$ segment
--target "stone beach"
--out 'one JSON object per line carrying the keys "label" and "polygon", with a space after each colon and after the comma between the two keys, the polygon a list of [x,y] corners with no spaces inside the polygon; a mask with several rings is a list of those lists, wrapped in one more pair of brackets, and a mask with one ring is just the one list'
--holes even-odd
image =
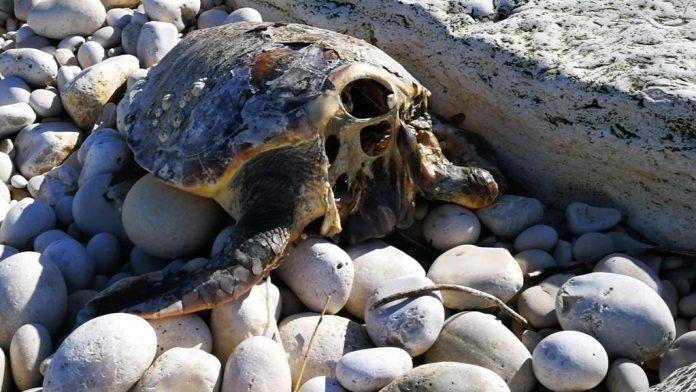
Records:
{"label": "stone beach", "polygon": [[[150,320],[123,313],[107,314],[87,321],[78,311],[99,292],[126,278],[160,270],[191,272],[206,265],[236,234],[234,222],[215,201],[172,187],[137,166],[127,141],[123,98],[187,33],[244,21],[278,20],[279,16],[321,24],[319,16],[340,20],[338,30],[354,33],[345,15],[364,11],[352,2],[316,1],[319,11],[276,0],[254,2],[221,0],[0,0],[0,392],[109,391],[321,392],[342,391],[649,391],[680,368],[696,364],[696,237],[664,238],[675,228],[645,233],[646,221],[688,225],[694,218],[657,217],[653,203],[645,216],[625,195],[603,183],[574,198],[567,189],[582,189],[582,182],[568,184],[551,205],[547,187],[560,181],[555,174],[547,181],[512,178],[523,174],[538,175],[538,167],[507,171],[510,189],[492,205],[475,210],[448,203],[418,200],[414,223],[383,238],[347,245],[310,232],[286,248],[283,264],[239,299],[193,314]],[[469,23],[485,23],[529,9],[522,1],[469,1],[467,8],[451,10]],[[411,70],[412,59],[401,64],[434,85],[435,114],[452,115],[453,108],[436,95],[445,93],[431,71]],[[696,96],[696,68],[687,63],[681,79],[691,84],[678,94]],[[488,298],[454,286],[463,286],[497,298],[527,321],[522,322]],[[472,114],[476,132],[488,140],[486,122]],[[380,300],[410,290],[418,293],[375,306]],[[394,49],[381,30],[371,42]],[[696,13],[683,19],[695,40]],[[444,131],[441,144],[446,153],[454,135]],[[650,7],[669,7],[666,2],[654,1]],[[518,158],[496,157],[506,165]],[[438,7],[429,10],[440,19]]]}

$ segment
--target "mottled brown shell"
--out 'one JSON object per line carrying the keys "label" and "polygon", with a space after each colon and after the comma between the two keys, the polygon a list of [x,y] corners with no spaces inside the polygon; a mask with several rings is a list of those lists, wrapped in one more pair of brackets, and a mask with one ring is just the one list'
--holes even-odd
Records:
{"label": "mottled brown shell", "polygon": [[367,63],[388,71],[411,85],[419,85],[401,66],[378,49],[361,40],[331,31],[297,24],[239,23],[196,31],[186,36],[156,67],[152,68],[147,78],[134,86],[126,97],[127,114],[123,123],[137,162],[155,175],[183,189],[210,197],[215,196],[230,180],[243,163],[260,152],[283,146],[294,145],[320,132],[308,112],[308,104],[335,87],[327,78],[337,68],[354,63]]}

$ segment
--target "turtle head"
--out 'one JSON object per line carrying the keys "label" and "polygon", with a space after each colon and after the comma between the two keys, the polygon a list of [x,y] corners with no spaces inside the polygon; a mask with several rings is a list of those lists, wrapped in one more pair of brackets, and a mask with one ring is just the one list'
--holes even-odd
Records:
{"label": "turtle head", "polygon": [[416,195],[420,194],[426,198],[447,201],[473,208],[478,208],[490,204],[498,194],[498,187],[492,176],[484,169],[455,166],[444,157],[432,132],[432,125],[427,110],[429,92],[401,67],[391,69],[383,63],[381,68],[367,63],[355,63],[342,66],[332,71],[325,82],[321,97],[313,103],[313,121],[323,134],[330,181],[343,227],[342,238],[351,243],[385,236],[396,227],[408,227],[413,221]]}

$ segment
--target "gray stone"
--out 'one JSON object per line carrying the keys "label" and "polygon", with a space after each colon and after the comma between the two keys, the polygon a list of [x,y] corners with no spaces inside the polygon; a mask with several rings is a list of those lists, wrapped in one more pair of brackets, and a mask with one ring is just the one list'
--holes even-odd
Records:
{"label": "gray stone", "polygon": [[205,11],[200,14],[197,20],[197,29],[203,29],[220,25],[224,24],[225,21],[228,16],[228,14],[225,10],[217,8],[213,8]]}
{"label": "gray stone", "polygon": [[616,253],[609,255],[598,262],[593,269],[593,272],[603,272],[616,273],[629,276],[638,279],[660,294],[662,291],[662,286],[659,275],[645,263],[639,259],[623,254]]}
{"label": "gray stone", "polygon": [[269,392],[290,391],[292,387],[291,371],[286,358],[286,354],[278,343],[267,337],[255,336],[247,339],[237,346],[226,362],[222,384],[221,392],[234,392],[246,390],[261,392]]}
{"label": "gray stone", "polygon": [[543,207],[540,201],[532,198],[506,194],[499,198],[493,205],[477,210],[476,214],[484,225],[486,227],[497,236],[505,238],[513,238],[525,229],[541,221],[543,217]]}
{"label": "gray stone", "polygon": [[56,218],[52,208],[45,203],[41,201],[30,198],[24,198],[12,206],[8,212],[0,227],[0,243],[14,247],[18,249],[26,249],[30,248],[33,242],[34,238],[43,232],[54,228],[56,224]]}
{"label": "gray stone", "polygon": [[540,249],[527,249],[514,255],[514,258],[520,266],[521,269],[524,274],[530,274],[542,272],[546,269],[557,265],[556,259],[547,252]]}
{"label": "gray stone", "polygon": [[134,275],[141,275],[163,269],[172,260],[156,257],[146,252],[137,246],[132,248],[130,255],[130,266]]}
{"label": "gray stone", "polygon": [[660,381],[664,381],[668,376],[678,369],[696,362],[696,331],[692,331],[686,333],[675,340],[664,354],[660,362],[659,373]]}
{"label": "gray stone", "polygon": [[[44,201],[50,205],[55,206],[59,200],[66,196],[73,194],[77,189],[78,172],[71,166],[64,163],[55,167],[43,174],[34,176],[30,178],[27,185],[27,189],[34,198]],[[66,160],[70,160],[69,156]]]}
{"label": "gray stone", "polygon": [[77,35],[69,35],[61,40],[57,46],[58,49],[67,49],[74,53],[76,53],[80,46],[86,42],[85,36]]}
{"label": "gray stone", "polygon": [[61,230],[57,229],[51,229],[43,232],[36,237],[33,242],[33,249],[35,252],[42,253],[48,245],[52,243],[63,239],[67,239],[71,238],[68,234]]}
{"label": "gray stone", "polygon": [[63,109],[59,96],[53,91],[45,89],[36,89],[31,93],[29,103],[32,108],[39,117],[57,117],[62,113]]}
{"label": "gray stone", "polygon": [[68,303],[66,312],[66,316],[63,323],[63,331],[72,331],[76,326],[77,316],[79,312],[91,299],[95,297],[99,292],[94,289],[87,289],[85,290],[79,290],[68,295]]}
{"label": "gray stone", "polygon": [[151,392],[158,391],[163,392],[175,390],[179,392],[217,392],[221,381],[221,363],[216,357],[198,349],[176,347],[167,351],[158,357],[138,382],[129,392]]}
{"label": "gray stone", "polygon": [[72,34],[87,35],[91,34],[101,27],[105,20],[106,12],[104,7],[99,0],[45,0],[38,3],[29,11],[27,21],[29,25],[37,34],[54,39],[62,39]]}
{"label": "gray stone", "polygon": [[585,203],[573,202],[568,205],[566,211],[566,221],[570,231],[574,234],[579,235],[592,232],[602,231],[610,228],[616,225],[621,219],[621,212],[613,208],[604,208],[591,206]]}
{"label": "gray stone", "polygon": [[423,238],[429,245],[438,250],[445,251],[459,245],[469,244],[473,244],[477,242],[480,234],[481,228],[480,222],[474,213],[463,207],[451,204],[443,204],[433,209],[428,213],[423,222],[422,231]]}
{"label": "gray stone", "polygon": [[117,27],[109,26],[105,26],[94,32],[91,37],[91,41],[99,43],[104,49],[108,49],[113,48],[120,45],[121,39],[121,29]]}
{"label": "gray stone", "polygon": [[391,347],[380,347],[353,351],[346,354],[339,359],[336,366],[336,378],[344,387],[354,392],[368,392],[378,390],[413,368],[411,357],[407,352],[399,348]]}
{"label": "gray stone", "polygon": [[573,245],[573,255],[575,259],[581,259],[595,257],[602,257],[607,255],[614,250],[611,238],[605,234],[593,232],[583,234],[576,239]]}
{"label": "gray stone", "polygon": [[21,78],[33,87],[37,87],[55,84],[57,75],[58,68],[57,64],[52,55],[46,53],[40,50],[31,48],[23,49],[9,49],[0,54],[0,74],[6,77],[13,76],[17,76]]}
{"label": "gray stone", "polygon": [[9,105],[17,103],[29,103],[29,99],[31,94],[31,89],[23,79],[17,76],[2,75],[6,77],[0,80],[0,106]]}
{"label": "gray stone", "polygon": [[155,21],[165,22],[175,26],[178,31],[182,31],[187,26],[195,23],[195,19],[197,14],[200,9],[201,0],[143,0],[142,3],[149,18]]}
{"label": "gray stone", "polygon": [[86,250],[94,262],[95,266],[95,273],[107,276],[111,275],[119,268],[121,261],[121,246],[118,239],[112,234],[105,232],[92,236],[86,246]]}
{"label": "gray stone", "polygon": [[88,288],[95,273],[95,269],[94,262],[87,252],[82,244],[71,238],[64,238],[49,244],[42,253],[40,261],[48,260],[52,262],[59,268],[66,283],[67,288],[69,293],[75,291]]}
{"label": "gray stone", "polygon": [[340,384],[335,378],[324,376],[320,376],[310,379],[301,385],[300,389],[296,392],[348,392]]}
{"label": "gray stone", "polygon": [[696,217],[692,212],[693,194],[687,191],[696,188],[696,176],[692,176],[694,123],[696,108],[693,84],[694,68],[678,68],[694,56],[692,22],[696,17],[689,1],[661,2],[639,8],[632,0],[615,0],[609,9],[606,2],[561,2],[549,0],[522,3],[510,1],[495,2],[503,19],[495,22],[476,22],[463,11],[462,2],[407,2],[391,0],[364,1],[319,8],[313,3],[278,0],[234,0],[235,7],[253,6],[269,21],[300,22],[347,33],[375,43],[409,69],[432,92],[431,105],[435,113],[447,118],[456,117],[463,128],[477,131],[491,142],[504,172],[546,203],[561,206],[580,199],[599,205],[612,202],[628,216],[628,224],[659,243],[695,249]]}
{"label": "gray stone", "polygon": [[558,265],[562,266],[570,264],[573,260],[572,245],[569,241],[559,240],[556,246],[553,250],[552,256],[556,259]]}
{"label": "gray stone", "polygon": [[82,144],[78,152],[78,160],[82,165],[79,181],[81,185],[83,183],[94,175],[109,173],[115,173],[119,171],[131,162],[132,154],[130,149],[125,141],[116,130],[108,128],[104,128],[92,132],[85,140]]}
{"label": "gray stone", "polygon": [[502,378],[494,372],[484,367],[464,363],[443,361],[435,363],[424,364],[413,369],[395,380],[380,391],[385,392],[426,391],[438,392],[453,391],[482,392],[509,392],[510,389]]}
{"label": "gray stone", "polygon": [[519,252],[530,249],[538,249],[546,251],[551,251],[556,246],[558,238],[558,234],[553,227],[546,225],[534,225],[521,232],[515,239],[514,243],[515,249]]}
{"label": "gray stone", "polygon": [[55,50],[54,56],[57,62],[60,67],[65,66],[79,66],[78,60],[74,52],[69,49],[65,48],[60,48]]}
{"label": "gray stone", "polygon": [[178,42],[178,32],[172,23],[153,21],[145,23],[142,27],[138,36],[137,51],[137,55],[143,68],[148,68],[154,65],[162,59]]}
{"label": "gray stone", "polygon": [[9,352],[13,378],[18,388],[24,390],[41,385],[42,377],[39,371],[39,367],[42,361],[48,357],[52,352],[53,345],[50,333],[42,324],[24,324],[17,330],[12,339]]}
{"label": "gray stone", "polygon": [[27,179],[47,172],[62,163],[78,145],[81,135],[75,124],[68,122],[49,122],[47,123],[33,124],[24,128],[17,136],[15,140],[15,146],[16,150],[15,163],[19,172]]}
{"label": "gray stone", "polygon": [[10,246],[2,244],[0,244],[0,261],[1,261],[15,254],[19,253],[20,252],[16,249]]}
{"label": "gray stone", "polygon": [[636,363],[628,359],[620,358],[613,361],[610,366],[605,382],[608,392],[644,392],[649,390],[649,381],[644,369]]}
{"label": "gray stone", "polygon": [[5,137],[12,136],[23,128],[33,123],[36,119],[36,115],[31,106],[26,103],[16,103],[7,105],[0,106],[0,137]]}
{"label": "gray stone", "polygon": [[[133,14],[133,10],[129,8],[111,8],[106,13],[106,21],[109,26],[116,27],[122,29],[130,23]],[[132,0],[134,1],[139,3],[139,0]]]}
{"label": "gray stone", "polygon": [[142,28],[142,24],[131,22],[123,27],[121,34],[121,46],[126,53],[132,55],[137,56],[137,52],[138,42],[140,34]]}
{"label": "gray stone", "polygon": [[224,24],[226,24],[251,21],[249,22],[263,22],[262,17],[260,13],[256,9],[248,7],[242,7],[244,8],[239,8],[234,11],[225,19]]}
{"label": "gray stone", "polygon": [[678,305],[679,310],[679,314],[684,317],[691,318],[696,317],[696,293],[692,293],[680,299]]}
{"label": "gray stone", "polygon": [[62,196],[58,201],[54,207],[55,213],[59,224],[63,226],[67,226],[74,222],[72,212],[74,196]]}
{"label": "gray stone", "polygon": [[213,341],[211,332],[203,319],[194,313],[185,315],[149,320],[148,321],[154,330],[157,336],[157,341],[156,356],[159,356],[171,349],[176,347],[197,349],[207,353],[212,353]]}
{"label": "gray stone", "polygon": [[77,59],[80,65],[84,69],[90,67],[103,61],[106,57],[106,52],[104,47],[99,43],[95,41],[89,41],[81,45],[77,53]]}
{"label": "gray stone", "polygon": [[121,220],[121,214],[119,208],[120,203],[117,197],[111,193],[112,185],[111,187],[112,174],[101,174],[93,177],[80,187],[75,195],[72,212],[75,222],[81,231],[93,235],[103,232],[107,232],[122,240],[127,239]]}
{"label": "gray stone", "polygon": [[517,308],[519,312],[533,327],[538,328],[554,327],[559,324],[555,311],[555,295],[553,296],[542,286],[537,285],[528,288],[521,293],[517,300]]}

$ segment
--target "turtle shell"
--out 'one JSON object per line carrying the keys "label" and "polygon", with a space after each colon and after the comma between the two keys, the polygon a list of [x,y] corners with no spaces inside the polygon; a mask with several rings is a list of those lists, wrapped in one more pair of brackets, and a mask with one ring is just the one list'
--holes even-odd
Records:
{"label": "turtle shell", "polygon": [[134,85],[125,98],[125,115],[123,126],[137,162],[156,176],[186,190],[212,198],[227,184],[244,162],[264,151],[285,146],[297,145],[321,132],[308,115],[307,105],[335,86],[326,78],[336,69],[344,65],[358,62],[372,64],[410,81],[417,83],[400,65],[381,51],[364,41],[335,32],[297,24],[237,23],[195,31],[189,34],[152,69],[146,78]]}

